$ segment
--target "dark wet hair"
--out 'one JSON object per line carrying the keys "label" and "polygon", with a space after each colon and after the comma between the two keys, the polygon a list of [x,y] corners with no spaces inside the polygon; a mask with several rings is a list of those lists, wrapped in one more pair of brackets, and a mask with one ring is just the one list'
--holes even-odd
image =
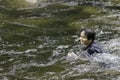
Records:
{"label": "dark wet hair", "polygon": [[82,29],[81,32],[84,31],[86,36],[87,36],[87,39],[90,40],[94,41],[95,39],[95,34],[94,30],[90,29]]}

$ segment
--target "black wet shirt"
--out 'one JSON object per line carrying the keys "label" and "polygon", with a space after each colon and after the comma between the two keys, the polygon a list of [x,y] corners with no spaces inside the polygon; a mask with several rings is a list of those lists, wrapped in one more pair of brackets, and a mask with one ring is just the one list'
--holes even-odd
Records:
{"label": "black wet shirt", "polygon": [[101,50],[100,44],[97,43],[97,42],[93,42],[85,49],[87,50],[87,54],[88,56],[92,55],[96,53],[103,53],[102,48]]}

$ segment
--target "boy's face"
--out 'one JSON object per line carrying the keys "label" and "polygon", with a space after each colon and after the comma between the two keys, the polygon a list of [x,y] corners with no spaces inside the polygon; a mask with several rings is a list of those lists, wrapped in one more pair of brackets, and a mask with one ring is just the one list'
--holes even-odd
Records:
{"label": "boy's face", "polygon": [[91,42],[93,40],[88,40],[87,36],[86,36],[84,31],[82,31],[80,35],[80,41],[82,45],[84,45],[88,46]]}

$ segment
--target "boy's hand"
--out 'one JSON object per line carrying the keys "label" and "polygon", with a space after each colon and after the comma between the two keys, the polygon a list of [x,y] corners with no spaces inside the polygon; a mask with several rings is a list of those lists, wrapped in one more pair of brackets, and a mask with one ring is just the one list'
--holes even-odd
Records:
{"label": "boy's hand", "polygon": [[78,56],[73,52],[69,53],[68,52],[67,59],[67,60],[72,61],[74,61],[78,59]]}

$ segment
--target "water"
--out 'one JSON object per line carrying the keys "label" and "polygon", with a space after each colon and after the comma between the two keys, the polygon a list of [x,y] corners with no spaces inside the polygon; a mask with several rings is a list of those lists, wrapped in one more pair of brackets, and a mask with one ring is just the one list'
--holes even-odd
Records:
{"label": "water", "polygon": [[[51,17],[47,18],[47,17],[43,18],[35,16],[29,17],[24,16],[16,19],[6,20],[5,19],[1,22],[0,29],[0,44],[1,42],[0,49],[0,80],[119,80],[120,78],[120,66],[119,68],[120,62],[120,52],[119,47],[120,41],[119,34],[120,36],[119,30],[120,22],[119,13],[119,9],[117,10],[109,11],[109,8],[104,10],[108,13],[106,14],[101,13],[100,15],[93,15],[87,16],[90,14],[84,14],[85,18],[78,16],[78,14],[80,12],[72,11],[75,15],[67,14],[70,12],[63,14],[64,11],[58,15],[59,14],[52,14],[52,19]],[[81,49],[81,46],[77,40],[79,31],[78,29],[84,27],[82,26],[87,26],[94,28],[97,33],[97,38],[100,42],[105,50],[107,52],[103,54],[99,54],[95,56],[90,60],[85,59],[80,57],[80,59],[71,61],[66,60],[67,53],[71,51],[75,51],[79,54],[83,53]],[[67,15],[69,15],[67,17],[63,17]],[[70,18],[73,17],[73,19]],[[86,9],[88,8],[83,8]],[[94,8],[89,8],[92,9]],[[72,22],[72,27],[71,25]],[[78,25],[83,25],[81,26]]]}

